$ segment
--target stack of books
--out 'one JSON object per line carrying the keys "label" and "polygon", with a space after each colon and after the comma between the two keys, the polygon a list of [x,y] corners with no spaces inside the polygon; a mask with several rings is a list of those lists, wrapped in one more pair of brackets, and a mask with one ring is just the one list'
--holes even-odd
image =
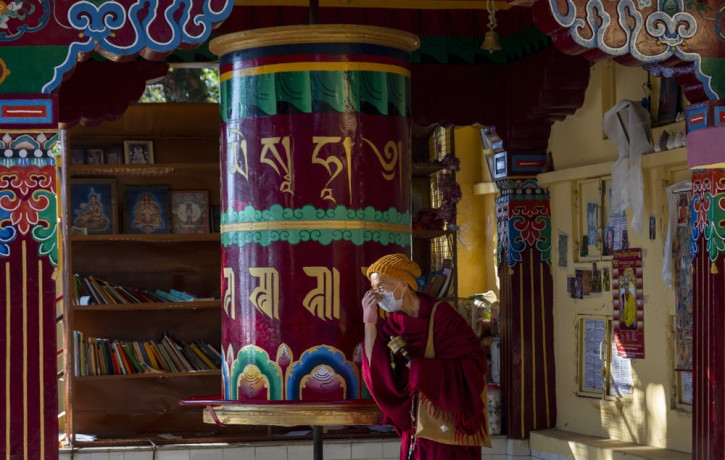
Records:
{"label": "stack of books", "polygon": [[158,289],[152,291],[117,285],[113,284],[90,275],[84,277],[74,273],[73,280],[73,299],[75,305],[105,305],[131,303],[166,302],[184,302],[206,300],[214,300],[210,298],[201,298],[183,291],[172,289],[165,291]]}
{"label": "stack of books", "polygon": [[166,335],[159,341],[136,341],[114,340],[99,338],[84,338],[84,333],[73,330],[74,376],[115,375],[175,372],[187,372],[220,369],[221,363],[221,353],[209,344],[200,339],[188,344]]}

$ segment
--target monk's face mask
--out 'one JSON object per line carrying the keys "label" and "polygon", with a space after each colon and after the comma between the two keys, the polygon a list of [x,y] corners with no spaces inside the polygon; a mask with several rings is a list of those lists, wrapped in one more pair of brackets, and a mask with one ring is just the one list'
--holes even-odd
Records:
{"label": "monk's face mask", "polygon": [[391,313],[397,311],[401,310],[403,303],[403,295],[398,299],[395,298],[395,293],[400,285],[398,285],[392,292],[386,291],[380,293],[380,300],[377,304],[384,310]]}

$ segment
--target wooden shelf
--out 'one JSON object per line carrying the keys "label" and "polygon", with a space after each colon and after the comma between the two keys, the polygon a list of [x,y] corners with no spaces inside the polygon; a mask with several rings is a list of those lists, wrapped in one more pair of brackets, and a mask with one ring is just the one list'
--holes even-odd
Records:
{"label": "wooden shelf", "polygon": [[433,162],[429,163],[412,163],[412,177],[427,177],[435,173],[444,169],[446,167],[440,162]]}
{"label": "wooden shelf", "polygon": [[173,310],[190,310],[213,309],[219,309],[221,306],[221,300],[209,300],[206,301],[170,302],[127,303],[119,304],[99,304],[83,306],[79,305],[74,305],[70,308],[74,312],[92,312],[115,311],[150,311]]}
{"label": "wooden shelf", "polygon": [[218,162],[215,163],[173,163],[151,164],[129,164],[107,165],[76,165],[68,167],[68,174],[73,177],[108,176],[155,176],[178,175],[192,175],[204,173],[219,173],[220,166]]}
{"label": "wooden shelf", "polygon": [[[539,184],[543,186],[566,181],[574,181],[582,179],[606,176],[611,175],[611,169],[615,161],[608,161],[594,164],[569,168],[540,174],[536,177]],[[669,166],[687,163],[687,147],[682,147],[660,152],[651,152],[642,155],[642,165],[643,169],[664,166]]]}
{"label": "wooden shelf", "polygon": [[198,377],[221,376],[221,370],[216,370],[204,370],[184,372],[168,372],[120,375],[119,374],[105,375],[81,376],[83,377],[74,376],[73,379],[78,382],[82,382],[86,383],[90,382],[112,380],[159,379],[186,377]]}
{"label": "wooden shelf", "polygon": [[139,243],[168,243],[191,242],[220,242],[220,233],[203,233],[201,234],[119,234],[97,235],[75,235],[70,237],[70,241],[74,243],[90,243],[94,242],[111,243],[117,242],[126,243],[130,242]]}

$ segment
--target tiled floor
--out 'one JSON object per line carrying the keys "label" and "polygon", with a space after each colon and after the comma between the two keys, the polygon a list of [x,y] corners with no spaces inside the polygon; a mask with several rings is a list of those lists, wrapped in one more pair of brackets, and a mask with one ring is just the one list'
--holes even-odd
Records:
{"label": "tiled floor", "polygon": [[[73,451],[61,450],[60,460],[297,460],[312,459],[313,451],[311,442],[290,442],[285,445],[265,445],[261,444],[231,445],[227,444],[207,445],[161,446],[155,450],[147,447],[123,448],[86,448]],[[399,441],[386,440],[382,441],[371,440],[341,441],[326,441],[323,446],[323,460],[399,460]],[[499,437],[492,439],[493,448],[482,450],[482,460],[502,460],[506,459],[527,460],[531,459],[527,441],[514,441]]]}

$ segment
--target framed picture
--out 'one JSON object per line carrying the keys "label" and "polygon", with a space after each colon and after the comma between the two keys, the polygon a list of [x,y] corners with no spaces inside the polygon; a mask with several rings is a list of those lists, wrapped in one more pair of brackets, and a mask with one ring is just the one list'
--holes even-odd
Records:
{"label": "framed picture", "polygon": [[146,186],[142,185],[126,185],[124,191],[124,233],[144,234],[165,233],[170,233],[169,204],[169,185],[161,185]]}
{"label": "framed picture", "polygon": [[94,148],[85,150],[85,164],[96,165],[104,164],[103,163],[104,152],[103,149]]}
{"label": "framed picture", "polygon": [[85,229],[86,234],[90,235],[101,234],[112,234],[117,233],[116,181],[112,179],[75,179],[70,182],[70,214],[71,226],[80,229]]}
{"label": "framed picture", "polygon": [[71,149],[69,153],[69,165],[83,165],[85,162],[85,151],[82,149]]}
{"label": "framed picture", "polygon": [[123,159],[122,152],[123,152],[121,147],[110,147],[105,150],[104,156],[104,164],[121,164]]}
{"label": "framed picture", "polygon": [[187,234],[194,233],[209,233],[209,195],[208,191],[171,191],[171,211],[172,229],[173,233]]}
{"label": "framed picture", "polygon": [[124,140],[124,158],[126,164],[150,164],[154,163],[153,140]]}

